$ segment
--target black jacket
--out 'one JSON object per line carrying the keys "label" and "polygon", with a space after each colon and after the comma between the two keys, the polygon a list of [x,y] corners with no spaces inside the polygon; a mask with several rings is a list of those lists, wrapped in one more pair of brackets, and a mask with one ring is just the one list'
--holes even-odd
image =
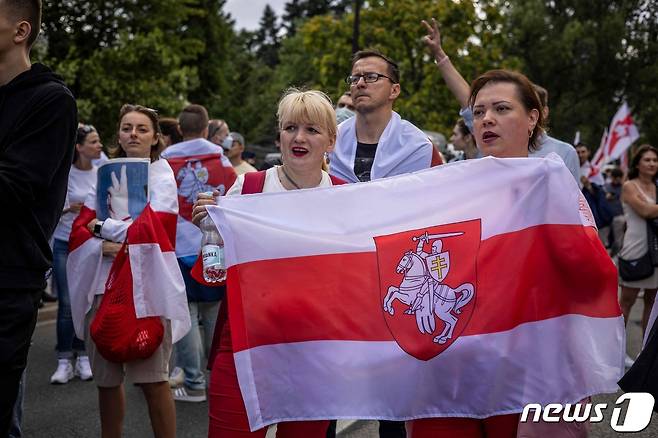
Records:
{"label": "black jacket", "polygon": [[30,70],[22,73],[0,89],[0,288],[36,288],[45,287],[45,277],[52,263],[52,252],[48,242],[61,215],[66,193],[77,127],[77,111],[75,99],[62,80],[49,69],[41,64],[33,64]]}

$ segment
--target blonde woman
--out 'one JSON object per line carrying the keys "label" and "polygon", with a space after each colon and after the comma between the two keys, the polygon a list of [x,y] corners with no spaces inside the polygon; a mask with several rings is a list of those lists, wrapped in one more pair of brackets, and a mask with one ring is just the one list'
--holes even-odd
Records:
{"label": "blonde woman", "polygon": [[[300,189],[329,186],[344,183],[326,173],[325,155],[332,150],[335,144],[337,129],[335,115],[330,99],[320,91],[302,91],[291,89],[285,93],[279,103],[277,115],[281,141],[281,153],[282,165],[273,167],[265,171],[241,174],[226,196],[263,192],[281,192]],[[211,354],[211,375],[209,393],[209,437],[235,438],[242,437],[266,437],[266,428],[250,432],[248,419],[238,383],[230,336],[230,326],[227,316],[227,301],[220,310],[213,344],[219,347],[214,361]],[[278,425],[277,434],[279,438],[300,437],[324,437],[329,421],[311,421],[287,422]],[[206,215],[205,206],[215,204],[213,199],[201,199],[195,204],[193,221],[197,224]]]}

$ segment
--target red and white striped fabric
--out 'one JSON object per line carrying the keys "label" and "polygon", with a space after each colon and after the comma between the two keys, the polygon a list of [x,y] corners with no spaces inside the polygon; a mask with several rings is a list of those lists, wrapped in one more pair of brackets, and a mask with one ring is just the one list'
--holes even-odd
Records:
{"label": "red and white striped fabric", "polygon": [[570,173],[555,154],[546,159],[484,159],[461,162],[397,177],[339,187],[226,198],[208,210],[224,237],[227,263],[230,324],[237,372],[252,431],[279,421],[340,418],[407,419],[448,416],[483,417],[521,411],[526,403],[576,402],[591,394],[615,391],[622,372],[624,327],[618,302],[616,269],[598,239],[591,213]]}
{"label": "red and white striped fabric", "polygon": [[610,128],[604,131],[600,147],[596,152],[592,160],[592,169],[589,176],[591,177],[599,173],[604,165],[623,156],[633,143],[640,137],[638,129],[634,122],[631,111],[626,102],[623,102],[611,121]]}
{"label": "red and white striped fabric", "polygon": [[[175,181],[172,170],[167,161],[161,159],[152,163],[149,168],[149,203],[145,209],[149,220],[137,220],[133,223],[107,219],[103,227],[103,233],[111,233],[113,241],[122,242],[128,237],[129,260],[132,277],[133,298],[137,317],[162,316],[172,320],[172,337],[174,343],[186,334],[190,327],[190,320],[184,282],[174,252],[178,204]],[[102,239],[93,236],[85,225],[97,216],[95,211],[96,195],[94,186],[73,226],[69,242],[67,269],[73,321],[76,334],[80,339],[84,339],[84,320],[95,295],[104,293],[106,282],[113,260],[102,256]]]}
{"label": "red and white striped fabric", "polygon": [[236,174],[228,158],[224,156],[222,148],[204,139],[200,138],[174,144],[163,151],[162,155],[170,164],[176,176],[178,194],[179,210],[177,225],[176,253],[178,258],[191,257],[191,263],[197,257],[200,251],[201,231],[191,222],[193,205],[196,200],[198,193],[218,190],[221,195],[225,194],[237,178]]}

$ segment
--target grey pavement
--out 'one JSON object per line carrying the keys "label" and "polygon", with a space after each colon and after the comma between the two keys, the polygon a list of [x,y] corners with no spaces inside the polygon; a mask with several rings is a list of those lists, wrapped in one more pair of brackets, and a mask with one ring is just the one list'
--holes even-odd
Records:
{"label": "grey pavement", "polygon": [[[76,379],[65,385],[50,385],[49,379],[56,366],[55,351],[55,331],[54,318],[57,304],[48,304],[42,309],[35,333],[28,363],[27,383],[24,410],[24,436],[28,438],[71,437],[98,437],[100,427],[95,385],[91,382],[83,382]],[[147,409],[139,388],[128,383],[126,387],[126,400],[127,406],[124,433],[126,438],[152,436]],[[177,403],[177,437],[207,437],[207,403]],[[608,403],[608,409],[604,411],[604,422],[592,425],[590,438],[607,438],[621,436],[648,438],[658,437],[658,418],[655,414],[649,427],[642,432],[622,435],[612,430],[610,424],[612,408],[621,391],[616,394],[594,396],[594,403]],[[373,421],[342,421],[338,423],[339,438],[366,438],[377,437],[377,423]],[[641,344],[640,316],[643,305],[640,298],[633,310],[627,330],[627,349],[633,358],[638,354]],[[274,430],[270,430],[267,438],[274,437]]]}

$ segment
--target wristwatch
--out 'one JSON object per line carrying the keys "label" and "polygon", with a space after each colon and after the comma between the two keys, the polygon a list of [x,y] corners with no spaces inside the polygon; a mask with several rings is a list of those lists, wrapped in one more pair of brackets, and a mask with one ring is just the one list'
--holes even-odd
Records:
{"label": "wristwatch", "polygon": [[98,221],[94,223],[93,234],[97,237],[101,238],[101,232],[104,222],[102,221]]}

